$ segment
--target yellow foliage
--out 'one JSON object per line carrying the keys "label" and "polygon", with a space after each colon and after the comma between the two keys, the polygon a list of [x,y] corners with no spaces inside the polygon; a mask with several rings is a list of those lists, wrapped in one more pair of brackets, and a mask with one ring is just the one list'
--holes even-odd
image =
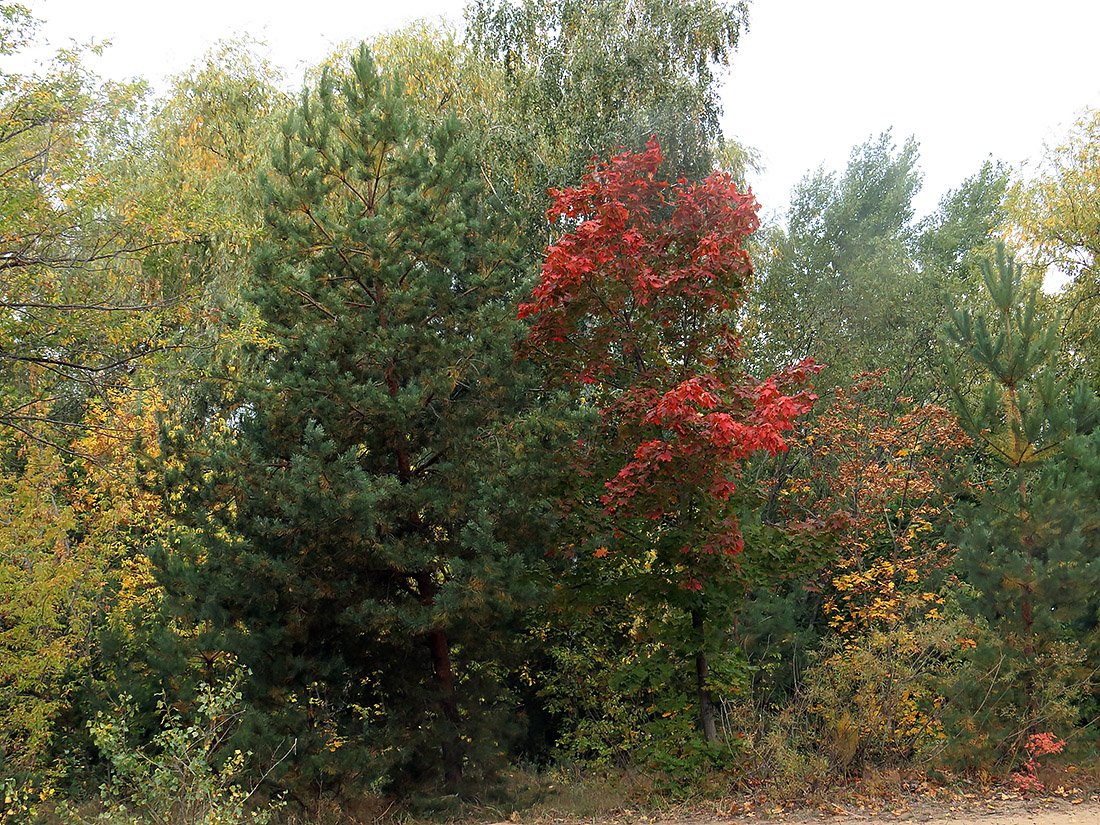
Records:
{"label": "yellow foliage", "polygon": [[1007,239],[1036,270],[1049,276],[1064,289],[1053,299],[1063,318],[1064,352],[1072,368],[1087,377],[1094,378],[1100,368],[1100,327],[1094,322],[1100,313],[1100,183],[1100,110],[1088,110],[1077,120],[1063,144],[1046,148],[1044,158],[1032,174],[1013,187],[1007,201],[1010,223],[1006,230]]}
{"label": "yellow foliage", "polygon": [[838,391],[836,399],[822,413],[803,446],[809,458],[807,473],[787,479],[779,497],[822,518],[839,514],[847,527],[840,532],[838,554],[820,586],[825,597],[824,610],[829,626],[846,639],[927,615],[930,606],[919,586],[931,573],[949,562],[955,550],[935,537],[951,505],[940,486],[946,460],[970,443],[951,414],[941,406],[913,404],[911,399],[899,398],[897,408],[887,411],[865,403],[866,394],[879,386],[881,372],[862,377],[853,388]]}

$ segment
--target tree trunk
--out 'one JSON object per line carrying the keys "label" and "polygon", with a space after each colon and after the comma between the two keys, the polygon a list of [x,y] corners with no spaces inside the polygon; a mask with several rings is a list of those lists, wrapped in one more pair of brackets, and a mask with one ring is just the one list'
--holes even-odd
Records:
{"label": "tree trunk", "polygon": [[692,609],[691,616],[695,640],[698,645],[696,656],[696,668],[700,727],[707,742],[711,744],[718,744],[716,725],[716,712],[714,703],[709,690],[706,686],[709,676],[709,666],[705,648],[705,639],[702,612],[698,609]]}
{"label": "tree trunk", "polygon": [[455,683],[446,636],[441,629],[435,628],[429,632],[429,645],[432,657],[435,676],[440,692],[440,701],[443,714],[450,727],[441,738],[441,745],[445,783],[450,788],[456,788],[461,784],[463,771],[463,756],[458,733],[460,720],[455,689]]}
{"label": "tree trunk", "polygon": [[[434,677],[439,691],[440,708],[447,725],[440,738],[440,742],[445,784],[453,790],[461,784],[463,772],[463,754],[459,732],[460,722],[453,669],[450,656],[449,644],[442,628],[434,627],[429,631],[427,640],[432,660]],[[427,607],[435,597],[437,588],[429,573],[421,572],[416,578],[421,604]]]}
{"label": "tree trunk", "polygon": [[1022,538],[1021,542],[1027,554],[1029,561],[1025,568],[1026,580],[1022,588],[1023,592],[1021,607],[1021,617],[1024,633],[1024,656],[1030,661],[1034,656],[1034,646],[1032,634],[1033,619],[1031,598],[1034,569],[1031,561],[1033,554],[1032,540],[1028,530],[1029,513],[1027,507],[1028,502],[1026,477],[1021,470],[1019,489],[1021,511],[1020,515]]}

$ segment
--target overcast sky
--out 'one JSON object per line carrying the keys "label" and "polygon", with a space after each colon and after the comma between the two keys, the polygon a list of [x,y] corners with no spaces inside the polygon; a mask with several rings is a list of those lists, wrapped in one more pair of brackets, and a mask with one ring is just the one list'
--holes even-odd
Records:
{"label": "overcast sky", "polygon": [[[912,133],[920,143],[925,186],[917,205],[919,213],[932,210],[943,193],[977,170],[988,156],[1017,166],[1039,159],[1044,142],[1057,143],[1085,107],[1100,107],[1100,53],[1095,40],[1100,27],[1100,3],[1095,0],[828,0],[756,0],[750,4],[751,22],[724,82],[725,130],[760,151],[767,170],[754,181],[754,190],[768,213],[784,208],[793,185],[812,168],[842,169],[853,146],[891,127],[898,144]],[[55,48],[75,40],[111,40],[113,45],[95,67],[111,77],[142,76],[163,89],[163,78],[187,68],[218,40],[246,33],[268,45],[268,57],[299,83],[300,73],[340,43],[367,38],[416,19],[445,17],[460,26],[463,0],[187,0],[29,0],[32,11],[46,22],[43,33]]]}

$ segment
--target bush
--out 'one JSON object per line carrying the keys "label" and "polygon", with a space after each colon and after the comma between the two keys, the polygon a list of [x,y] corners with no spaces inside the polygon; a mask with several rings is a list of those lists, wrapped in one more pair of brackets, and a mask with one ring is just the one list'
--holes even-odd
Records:
{"label": "bush", "polygon": [[937,757],[947,737],[943,722],[944,707],[943,686],[964,667],[973,629],[962,617],[945,618],[936,612],[924,618],[868,631],[855,637],[834,639],[817,652],[803,677],[796,697],[775,717],[759,720],[758,729],[745,732],[762,774],[781,786],[813,776],[819,779],[859,774],[867,767],[898,767],[932,763]]}
{"label": "bush", "polygon": [[130,734],[136,712],[130,696],[121,697],[113,714],[99,714],[89,726],[93,740],[113,769],[113,778],[100,787],[107,810],[93,822],[133,825],[152,823],[159,825],[266,825],[279,804],[257,805],[252,802],[259,783],[248,782],[248,769],[252,754],[229,749],[230,740],[243,714],[238,677],[222,685],[204,685],[199,691],[187,717],[162,699],[158,704],[162,727],[145,747],[132,745]]}
{"label": "bush", "polygon": [[1004,771],[1017,765],[1031,735],[1048,731],[1071,732],[1079,723],[1082,709],[1097,684],[1087,651],[1070,639],[1045,645],[1031,657],[1024,656],[1013,639],[1006,641],[989,631],[976,637],[976,647],[969,652],[966,665],[944,689],[948,699],[944,721],[950,734],[943,755],[945,764],[957,769],[981,768],[992,771]]}

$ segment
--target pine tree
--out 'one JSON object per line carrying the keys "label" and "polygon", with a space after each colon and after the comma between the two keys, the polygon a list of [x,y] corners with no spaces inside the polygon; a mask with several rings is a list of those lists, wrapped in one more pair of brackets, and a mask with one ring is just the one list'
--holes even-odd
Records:
{"label": "pine tree", "polygon": [[1071,666],[1084,652],[1095,648],[1100,584],[1100,429],[1100,401],[1084,383],[1071,387],[1059,374],[1057,320],[1045,318],[1038,308],[1038,286],[1024,287],[1022,271],[999,244],[995,263],[984,261],[981,272],[995,312],[989,319],[964,309],[953,312],[946,336],[960,351],[972,372],[987,377],[981,392],[967,391],[959,368],[951,369],[951,383],[961,423],[984,449],[975,464],[976,499],[962,518],[959,534],[960,562],[970,585],[977,589],[975,606],[998,640],[990,656],[1005,657],[1001,673],[1016,672],[1016,684],[1000,695],[1014,728],[1004,734],[1018,745],[1042,719],[1047,731],[1057,717],[1072,718],[1073,681],[1086,678]]}
{"label": "pine tree", "polygon": [[161,555],[162,578],[181,617],[190,622],[207,654],[228,652],[250,669],[257,730],[269,742],[295,739],[302,780],[335,773],[377,779],[388,764],[391,776],[458,786],[471,767],[502,751],[506,706],[496,699],[509,625],[528,596],[530,547],[507,429],[518,396],[513,351],[519,328],[510,294],[519,281],[508,235],[482,187],[472,139],[453,118],[431,131],[421,130],[404,104],[399,82],[380,75],[367,50],[361,47],[342,83],[326,72],[287,120],[266,186],[268,227],[250,297],[260,322],[251,332],[251,366],[231,385],[240,388],[200,417],[206,433],[168,484],[181,525],[178,546]]}

